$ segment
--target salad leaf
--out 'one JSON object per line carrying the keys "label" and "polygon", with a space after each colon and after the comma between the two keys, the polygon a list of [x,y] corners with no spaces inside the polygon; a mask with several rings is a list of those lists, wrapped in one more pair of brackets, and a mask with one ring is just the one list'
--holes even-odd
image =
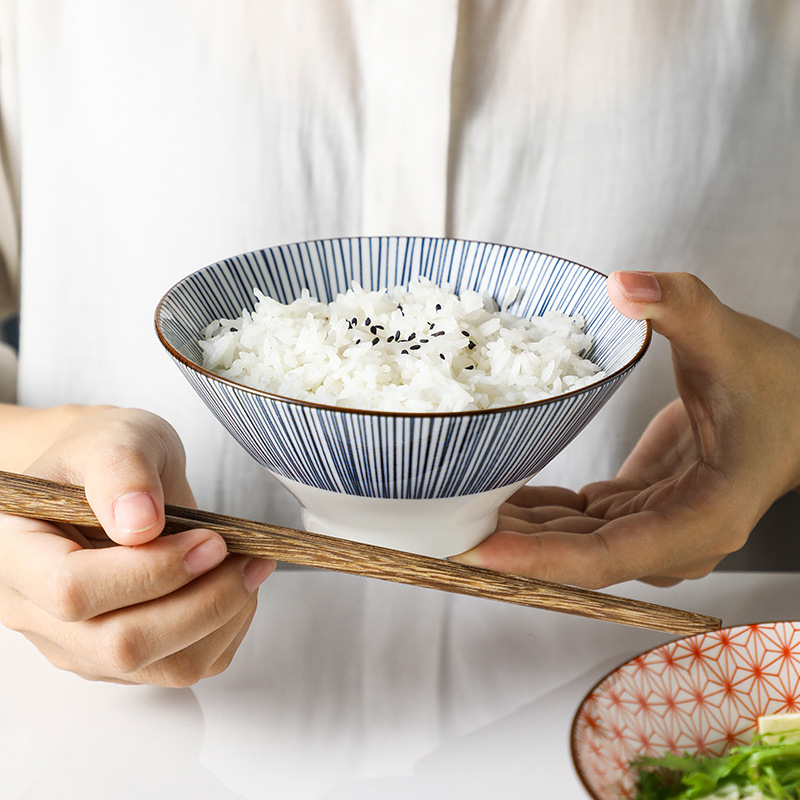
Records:
{"label": "salad leaf", "polygon": [[800,731],[776,740],[772,736],[767,743],[758,735],[749,746],[733,748],[726,754],[718,757],[697,757],[689,755],[667,755],[657,758],[641,757],[630,763],[637,776],[637,789],[636,800],[698,800],[714,795],[736,800],[758,794],[770,800],[800,800]]}

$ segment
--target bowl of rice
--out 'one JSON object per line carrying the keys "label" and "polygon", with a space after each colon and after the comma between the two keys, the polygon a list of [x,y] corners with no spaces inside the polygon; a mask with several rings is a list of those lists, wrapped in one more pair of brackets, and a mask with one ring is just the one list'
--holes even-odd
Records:
{"label": "bowl of rice", "polygon": [[475,546],[494,530],[499,506],[553,458],[587,425],[644,356],[651,338],[650,324],[622,316],[608,300],[603,273],[558,257],[504,245],[427,237],[361,237],[312,241],[272,247],[227,258],[190,274],[169,290],[158,304],[154,324],[161,343],[207,406],[245,450],[299,499],[304,527],[315,532],[438,557],[453,555]]}

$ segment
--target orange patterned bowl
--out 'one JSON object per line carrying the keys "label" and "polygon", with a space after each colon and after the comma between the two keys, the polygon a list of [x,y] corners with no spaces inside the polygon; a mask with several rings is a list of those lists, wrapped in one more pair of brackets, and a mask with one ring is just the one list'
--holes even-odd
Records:
{"label": "orange patterned bowl", "polygon": [[734,627],[677,640],[641,654],[612,671],[591,689],[575,713],[571,734],[571,749],[574,766],[589,795],[596,800],[619,800],[635,798],[634,776],[628,766],[635,757],[685,753],[719,756],[734,745],[750,744],[756,730],[758,716],[800,711],[800,622],[782,621]]}

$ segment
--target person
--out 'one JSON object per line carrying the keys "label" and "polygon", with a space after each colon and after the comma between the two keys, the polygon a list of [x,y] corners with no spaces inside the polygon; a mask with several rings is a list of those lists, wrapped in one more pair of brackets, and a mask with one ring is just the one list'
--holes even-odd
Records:
{"label": "person", "polygon": [[298,526],[296,505],[224,433],[158,347],[150,322],[159,297],[183,275],[225,256],[273,244],[335,235],[413,233],[498,241],[562,255],[611,273],[608,290],[621,312],[651,319],[658,335],[642,364],[590,426],[504,509],[496,533],[462,560],[592,588],[636,578],[662,583],[701,576],[742,543],[770,503],[800,485],[800,433],[794,400],[798,390],[800,149],[800,14],[794,2],[546,0],[338,0],[83,0],[1,0],[0,35],[3,188],[0,199],[1,308],[20,315],[19,357],[13,368],[14,402],[0,407],[0,467],[83,485],[104,531],[80,530],[7,516],[0,517],[0,622],[26,635],[54,665],[91,678],[182,687],[226,668],[245,634],[272,562],[228,557],[218,536],[203,529],[160,538],[164,500]]}

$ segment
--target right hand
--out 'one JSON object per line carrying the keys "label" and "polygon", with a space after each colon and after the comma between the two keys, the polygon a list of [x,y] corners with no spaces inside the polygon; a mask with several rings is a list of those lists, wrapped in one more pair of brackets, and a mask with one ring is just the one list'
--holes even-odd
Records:
{"label": "right hand", "polygon": [[85,486],[86,495],[104,530],[90,531],[0,513],[0,623],[23,634],[56,666],[90,679],[183,688],[228,667],[254,616],[258,587],[274,569],[274,561],[228,555],[224,540],[213,531],[198,529],[160,537],[164,522],[164,502],[194,507],[194,500],[185,478],[183,447],[176,433],[164,420],[145,411],[102,408],[81,410],[74,422],[26,471],[29,475]]}

